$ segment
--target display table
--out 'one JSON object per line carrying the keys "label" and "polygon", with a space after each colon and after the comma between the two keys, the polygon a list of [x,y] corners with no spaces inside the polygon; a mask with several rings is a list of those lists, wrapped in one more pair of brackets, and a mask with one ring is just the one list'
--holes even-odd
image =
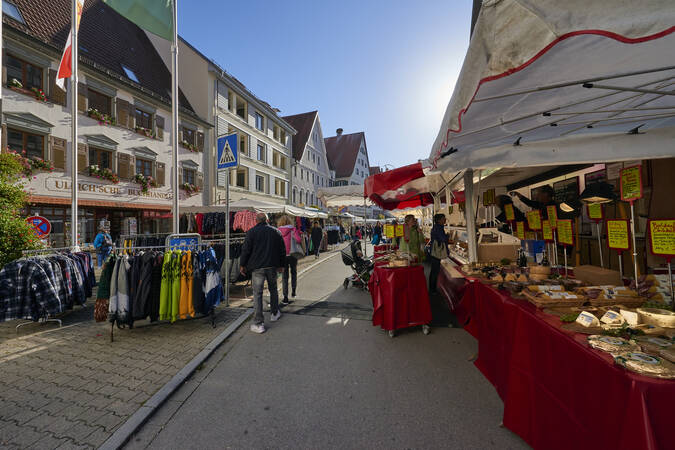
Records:
{"label": "display table", "polygon": [[369,282],[369,288],[373,304],[373,326],[380,326],[385,330],[391,331],[408,327],[427,324],[431,322],[432,318],[426,279],[422,265],[394,268],[375,267]]}
{"label": "display table", "polygon": [[470,280],[463,289],[463,296],[455,311],[460,324],[467,324],[465,329],[478,340],[479,352],[475,365],[494,386],[504,403],[504,425],[537,449],[660,449],[675,448],[675,432],[673,428],[673,408],[675,404],[675,381],[656,379],[631,373],[615,365],[610,355],[590,348],[586,342],[586,335],[564,331],[558,318],[543,313],[526,301],[512,298],[508,293],[494,289],[476,280]]}

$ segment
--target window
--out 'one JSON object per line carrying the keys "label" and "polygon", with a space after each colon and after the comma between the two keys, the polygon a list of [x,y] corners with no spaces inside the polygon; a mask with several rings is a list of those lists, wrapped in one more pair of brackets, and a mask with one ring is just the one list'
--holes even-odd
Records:
{"label": "window", "polygon": [[124,72],[127,77],[128,78],[137,83],[139,83],[139,80],[134,72],[126,66],[122,65],[122,68]]}
{"label": "window", "polygon": [[2,5],[2,12],[12,18],[25,25],[26,23],[21,14],[17,6],[7,0],[3,0]]}
{"label": "window", "polygon": [[39,89],[43,89],[42,78],[43,69],[24,61],[9,54],[6,54],[6,63],[7,79],[9,83],[14,79],[18,80],[22,84],[24,89],[30,90],[34,87]]}
{"label": "window", "polygon": [[278,125],[274,124],[273,129],[273,138],[276,140],[280,140],[281,129]]}
{"label": "window", "polygon": [[183,168],[183,183],[194,185],[196,184],[195,179],[196,181],[196,171],[192,169]]}
{"label": "window", "polygon": [[320,167],[321,167],[321,159],[319,158],[317,158],[317,166]]}
{"label": "window", "polygon": [[196,134],[195,130],[187,128],[183,128],[183,141],[188,143],[192,145],[196,145],[195,138],[195,134]]}
{"label": "window", "polygon": [[256,175],[256,190],[259,192],[264,192],[265,187],[264,178],[264,177],[260,175]]}
{"label": "window", "polygon": [[280,179],[275,179],[275,195],[285,197],[286,195],[286,182]]}
{"label": "window", "polygon": [[294,166],[294,176],[297,177],[297,166]]}
{"label": "window", "polygon": [[293,190],[292,197],[292,201],[295,205],[297,202],[297,191],[294,187]]}
{"label": "window", "polygon": [[136,127],[142,127],[148,129],[152,129],[152,114],[144,111],[140,109],[136,108],[135,111]]}
{"label": "window", "polygon": [[88,97],[89,107],[95,109],[103,114],[111,115],[111,97],[100,93],[91,89],[88,89]]}
{"label": "window", "polygon": [[[153,175],[153,162],[149,160],[140,159],[136,158],[136,174],[142,174],[147,177]],[[194,170],[193,173],[193,181],[194,179]],[[185,174],[185,168],[184,171]],[[190,183],[193,184],[195,183]]]}
{"label": "window", "polygon": [[259,143],[257,146],[257,159],[260,161],[265,162],[266,160],[266,149],[264,145]]}
{"label": "window", "polygon": [[264,131],[264,117],[260,114],[256,112],[255,115],[255,125],[258,130],[263,131]]}
{"label": "window", "polygon": [[244,167],[242,167],[237,169],[236,174],[236,187],[247,188],[248,186],[247,180],[248,176],[248,171],[249,170]]}
{"label": "window", "polygon": [[235,111],[235,105],[234,94],[230,91],[228,91],[228,108],[233,114]]}
{"label": "window", "polygon": [[316,174],[312,173],[312,183],[315,183],[315,175]]}
{"label": "window", "polygon": [[316,162],[316,158],[314,157],[316,156],[313,152],[312,154],[312,161],[315,162]]}
{"label": "window", "polygon": [[285,145],[286,145],[286,132],[283,130],[281,130],[280,133],[280,142]]}
{"label": "window", "polygon": [[[97,148],[93,147],[89,147],[89,165],[98,165],[101,169],[105,168],[113,170],[112,163],[112,156],[114,154],[110,151]],[[81,170],[85,168],[80,168]]]}
{"label": "window", "polygon": [[245,120],[247,119],[247,106],[246,102],[238,97],[235,97],[236,101],[236,114],[240,117]]}
{"label": "window", "polygon": [[20,154],[24,151],[26,152],[25,157],[32,159],[44,159],[44,138],[43,136],[12,129],[7,129],[7,148]]}

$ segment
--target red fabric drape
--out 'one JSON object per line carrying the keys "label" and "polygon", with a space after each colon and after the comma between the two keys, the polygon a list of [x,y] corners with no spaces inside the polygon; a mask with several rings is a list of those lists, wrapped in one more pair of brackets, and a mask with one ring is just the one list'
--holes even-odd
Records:
{"label": "red fabric drape", "polygon": [[417,163],[373,175],[367,178],[364,183],[364,196],[368,198],[382,208],[388,210],[411,208],[433,204],[433,198],[429,192],[421,192],[414,189],[402,189],[401,192],[397,192],[394,198],[383,198],[384,194],[391,191],[395,191],[411,181],[421,178],[425,176],[421,163]]}
{"label": "red fabric drape", "polygon": [[384,330],[395,330],[430,323],[432,319],[431,310],[423,266],[410,266],[412,267],[390,268],[375,267],[369,281],[369,288],[372,298],[374,311],[372,321],[374,326],[380,325]]}

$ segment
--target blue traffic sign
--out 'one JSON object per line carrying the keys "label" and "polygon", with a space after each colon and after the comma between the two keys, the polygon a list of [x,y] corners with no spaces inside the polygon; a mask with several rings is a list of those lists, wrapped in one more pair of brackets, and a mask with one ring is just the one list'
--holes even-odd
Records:
{"label": "blue traffic sign", "polygon": [[238,166],[238,150],[237,146],[238,142],[237,137],[237,133],[218,137],[217,144],[217,169],[224,169]]}

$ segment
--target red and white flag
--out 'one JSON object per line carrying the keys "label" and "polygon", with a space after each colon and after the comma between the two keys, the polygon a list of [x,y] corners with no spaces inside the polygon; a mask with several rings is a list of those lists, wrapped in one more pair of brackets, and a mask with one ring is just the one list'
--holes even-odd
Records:
{"label": "red and white flag", "polygon": [[[65,91],[65,79],[72,77],[72,29],[69,33],[63,53],[59,66],[57,76],[56,83],[61,89]],[[84,0],[77,0],[77,19],[76,28],[78,31],[83,10]]]}

